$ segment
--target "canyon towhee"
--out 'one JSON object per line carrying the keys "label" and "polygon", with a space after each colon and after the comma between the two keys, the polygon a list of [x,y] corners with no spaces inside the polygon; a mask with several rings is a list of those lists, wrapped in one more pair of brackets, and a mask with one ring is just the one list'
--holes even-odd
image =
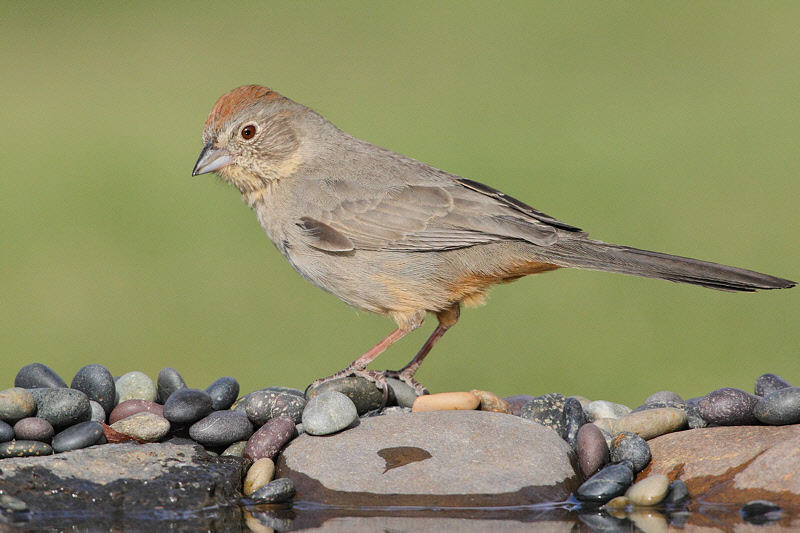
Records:
{"label": "canyon towhee", "polygon": [[[415,160],[348,135],[314,111],[263,86],[249,85],[234,89],[217,100],[202,130],[204,147],[192,175],[214,172],[239,189],[245,202],[256,212],[259,222],[276,247],[305,279],[354,307],[391,317],[399,328],[332,378],[353,375],[365,376],[384,388],[386,376],[398,377],[413,386],[420,395],[426,391],[412,376],[435,343],[458,319],[461,305],[481,304],[489,287],[533,274],[568,267],[605,271],[698,285],[725,291],[749,291],[793,287],[792,281],[734,267],[590,240],[585,232],[545,214],[489,186],[448,173]],[[411,362],[398,372],[366,371],[367,364],[402,336],[420,326],[429,312],[436,315],[439,325]]]}

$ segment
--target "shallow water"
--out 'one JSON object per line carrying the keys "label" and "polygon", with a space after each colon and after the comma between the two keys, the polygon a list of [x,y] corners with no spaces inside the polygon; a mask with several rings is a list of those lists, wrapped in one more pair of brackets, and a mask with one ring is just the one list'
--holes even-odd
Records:
{"label": "shallow water", "polygon": [[783,511],[777,515],[744,518],[739,511],[739,506],[710,504],[694,501],[677,506],[632,509],[614,516],[595,507],[583,506],[574,500],[560,503],[501,508],[352,507],[333,507],[297,501],[291,506],[258,505],[248,506],[233,505],[180,512],[154,510],[140,511],[123,509],[93,513],[45,513],[0,515],[0,531],[215,531],[236,532],[307,531],[450,532],[496,531],[503,532],[540,530],[547,531],[633,531],[658,532],[678,529],[684,531],[800,531],[800,515]]}

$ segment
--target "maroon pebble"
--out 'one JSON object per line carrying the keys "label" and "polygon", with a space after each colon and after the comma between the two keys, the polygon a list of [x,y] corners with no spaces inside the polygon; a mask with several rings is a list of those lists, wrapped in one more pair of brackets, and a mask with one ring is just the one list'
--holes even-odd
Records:
{"label": "maroon pebble", "polygon": [[534,396],[525,394],[519,394],[521,395],[516,395],[505,397],[502,399],[507,402],[511,408],[513,415],[518,416],[520,415],[521,408],[530,400],[534,398]]}
{"label": "maroon pebble", "polygon": [[29,417],[21,420],[16,423],[13,428],[16,440],[29,440],[50,443],[54,437],[55,433],[53,426],[46,420],[36,417]]}
{"label": "maroon pebble", "polygon": [[266,457],[274,460],[280,451],[296,434],[296,429],[294,421],[290,418],[284,416],[280,416],[269,421],[251,436],[246,445],[243,452],[244,457],[254,461]]}
{"label": "maroon pebble", "polygon": [[760,425],[759,421],[754,414],[754,409],[760,398],[743,390],[734,388],[721,388],[710,393],[701,399],[698,405],[701,417],[708,422],[719,425]]}
{"label": "maroon pebble", "polygon": [[122,402],[113,409],[109,416],[108,425],[114,424],[118,421],[142,412],[148,412],[163,417],[163,406],[157,403],[139,399],[133,399]]}
{"label": "maroon pebble", "polygon": [[604,436],[601,430],[595,425],[591,423],[581,426],[577,434],[577,449],[579,468],[584,479],[588,479],[608,463],[610,454],[609,449]]}

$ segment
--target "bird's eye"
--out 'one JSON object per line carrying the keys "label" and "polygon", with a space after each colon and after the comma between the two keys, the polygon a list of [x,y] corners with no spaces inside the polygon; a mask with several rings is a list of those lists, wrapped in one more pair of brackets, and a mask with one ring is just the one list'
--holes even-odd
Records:
{"label": "bird's eye", "polygon": [[256,126],[252,124],[248,124],[241,129],[240,134],[243,139],[248,140],[252,139],[255,135],[257,131]]}

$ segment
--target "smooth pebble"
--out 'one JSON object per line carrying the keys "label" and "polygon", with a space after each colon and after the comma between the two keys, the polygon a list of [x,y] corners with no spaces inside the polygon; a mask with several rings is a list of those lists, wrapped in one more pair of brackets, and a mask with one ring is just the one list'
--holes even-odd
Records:
{"label": "smooth pebble", "polygon": [[212,399],[212,409],[216,411],[229,409],[238,396],[240,388],[238,381],[234,377],[226,376],[218,379],[206,388],[206,391]]}
{"label": "smooth pebble", "polygon": [[112,410],[108,418],[109,424],[113,424],[121,420],[142,412],[149,412],[163,417],[164,407],[158,403],[137,399],[131,399],[120,403]]}
{"label": "smooth pebble", "polygon": [[593,422],[599,419],[605,418],[612,419],[618,419],[631,413],[631,409],[625,405],[603,400],[597,400],[591,402],[583,407],[587,422]]}
{"label": "smooth pebble", "polygon": [[173,392],[169,397],[163,408],[163,416],[176,426],[189,425],[206,416],[212,411],[212,399],[205,391],[192,388],[184,388]]}
{"label": "smooth pebble", "polygon": [[0,459],[6,458],[51,455],[53,451],[52,447],[48,444],[40,441],[18,440],[13,440],[0,444]]}
{"label": "smooth pebble", "polygon": [[282,416],[286,416],[293,419],[296,424],[300,422],[304,408],[306,407],[307,401],[304,397],[293,394],[289,392],[270,390],[260,390],[249,394],[245,403],[245,412],[250,420],[256,427],[260,427],[270,420]]}
{"label": "smooth pebble", "polygon": [[248,441],[238,441],[228,446],[220,455],[222,456],[243,457],[244,449]]}
{"label": "smooth pebble", "polygon": [[267,457],[274,460],[282,448],[295,436],[296,432],[295,423],[291,418],[285,417],[279,417],[271,420],[255,432],[248,441],[243,453],[244,457],[253,461],[265,457]]}
{"label": "smooth pebble", "polygon": [[13,424],[22,419],[34,416],[36,412],[36,403],[31,393],[24,388],[16,387],[0,391],[0,420]]}
{"label": "smooth pebble", "polygon": [[286,502],[292,499],[296,492],[292,481],[287,478],[280,478],[266,484],[254,492],[250,496],[251,499],[260,503],[273,503],[273,504]]}
{"label": "smooth pebble", "polygon": [[83,367],[76,373],[71,382],[70,387],[86,394],[88,398],[100,404],[107,414],[111,412],[116,402],[116,384],[110,371],[105,367],[99,364],[91,364]]}
{"label": "smooth pebble", "polygon": [[644,404],[660,402],[674,402],[683,403],[683,398],[675,392],[669,391],[660,391],[650,395],[645,401]]}
{"label": "smooth pebble", "polygon": [[573,450],[577,450],[577,434],[581,427],[586,424],[584,412],[579,400],[575,398],[570,397],[565,399],[564,410],[564,422],[565,422],[563,439],[571,446]]}
{"label": "smooth pebble", "polygon": [[243,486],[243,492],[246,496],[250,496],[254,492],[272,480],[275,473],[275,464],[270,458],[262,458],[255,461],[247,472]]}
{"label": "smooth pebble", "polygon": [[253,425],[245,414],[238,411],[223,410],[225,411],[215,411],[192,425],[189,429],[189,434],[192,439],[204,446],[217,447],[226,447],[235,442],[249,439],[254,431]]}
{"label": "smooth pebble", "polygon": [[740,389],[726,387],[714,391],[706,395],[699,403],[699,409],[701,417],[710,423],[721,425],[758,425],[758,420],[754,414],[754,409],[760,398]]}
{"label": "smooth pebble", "polygon": [[663,502],[666,504],[676,504],[686,499],[689,495],[688,486],[681,480],[675,479],[670,485],[669,491]]}
{"label": "smooth pebble", "polygon": [[187,388],[187,385],[178,371],[172,367],[164,367],[159,373],[157,377],[157,399],[158,403],[165,404],[171,394],[178,390]]}
{"label": "smooth pebble", "polygon": [[90,403],[91,411],[90,420],[102,423],[105,423],[107,419],[107,415],[105,410],[102,405],[92,399],[88,402]]}
{"label": "smooth pebble", "polygon": [[418,412],[452,410],[474,410],[478,408],[480,404],[479,398],[473,394],[466,392],[445,392],[420,396],[415,400],[412,406],[412,412]]}
{"label": "smooth pebble", "polygon": [[577,499],[584,502],[603,503],[623,494],[630,486],[633,480],[633,472],[629,467],[623,464],[613,464],[605,467],[593,476],[587,480],[577,489],[576,494]]}
{"label": "smooth pebble", "polygon": [[170,430],[170,422],[166,419],[153,413],[147,412],[141,412],[118,421],[110,426],[113,430],[129,436],[141,441],[150,442],[157,442],[166,436]]}
{"label": "smooth pebble", "polygon": [[679,430],[685,427],[687,419],[685,411],[673,408],[657,408],[629,414],[612,422],[612,434],[619,433],[625,431],[636,434],[646,440],[654,438],[661,435]]}
{"label": "smooth pebble", "polygon": [[625,495],[633,505],[640,506],[651,506],[660,503],[666,496],[669,490],[670,483],[668,476],[661,474],[653,474],[645,478],[634,484],[626,491]]}
{"label": "smooth pebble", "polygon": [[13,427],[4,421],[0,421],[0,442],[6,442],[11,440],[15,438],[15,432]]}
{"label": "smooth pebble", "polygon": [[60,453],[85,448],[96,444],[104,434],[104,429],[101,423],[93,421],[87,421],[69,427],[54,436],[51,445],[55,453]]}
{"label": "smooth pebble", "polygon": [[115,383],[116,393],[116,400],[115,405],[131,399],[138,399],[153,402],[157,399],[157,391],[156,386],[152,379],[144,373],[139,371],[132,371],[121,376]]}
{"label": "smooth pebble", "polygon": [[756,380],[754,388],[754,394],[762,397],[778,390],[784,389],[792,386],[790,383],[781,377],[771,373],[769,373],[761,376]]}
{"label": "smooth pebble", "polygon": [[358,417],[358,413],[356,407],[349,397],[337,391],[328,391],[310,399],[302,415],[302,424],[305,433],[318,436],[331,434],[342,430],[350,426]]}
{"label": "smooth pebble", "polygon": [[522,394],[518,395],[514,395],[501,398],[508,403],[511,408],[512,413],[511,414],[515,416],[519,416],[521,410],[524,405],[535,397],[527,394]]}
{"label": "smooth pebble", "polygon": [[386,381],[391,390],[391,393],[394,397],[397,405],[403,407],[411,407],[418,396],[414,388],[399,379],[393,378],[387,378]]}
{"label": "smooth pebble", "polygon": [[800,387],[788,387],[771,392],[759,400],[754,409],[754,414],[757,419],[765,424],[776,425],[796,424],[800,422]]}
{"label": "smooth pebble", "polygon": [[496,412],[507,414],[512,414],[511,406],[504,400],[496,395],[488,391],[474,389],[469,392],[478,397],[480,402],[479,409],[483,411]]}
{"label": "smooth pebble", "polygon": [[651,459],[651,452],[648,444],[643,438],[633,433],[627,432],[623,432],[613,436],[610,452],[612,461],[615,462],[629,461],[633,466],[634,473],[637,473],[645,468],[649,463]]}
{"label": "smooth pebble", "polygon": [[67,388],[38,388],[29,390],[33,396],[37,406],[37,417],[45,419],[52,424],[56,431],[79,422],[89,421],[91,417],[91,406],[88,398],[83,392]]}
{"label": "smooth pebble", "polygon": [[14,385],[16,387],[28,389],[39,388],[67,388],[66,382],[54,371],[46,365],[39,363],[31,363],[20,369],[15,378]]}
{"label": "smooth pebble", "polygon": [[602,431],[595,424],[586,424],[579,429],[577,434],[576,441],[579,468],[583,478],[587,479],[593,475],[609,462],[610,454],[609,449]]}
{"label": "smooth pebble", "polygon": [[18,421],[14,426],[14,433],[17,439],[22,440],[32,440],[44,442],[50,444],[55,434],[55,431],[52,425],[47,421],[38,417],[30,417]]}
{"label": "smooth pebble", "polygon": [[[350,398],[356,406],[359,415],[378,408],[382,405],[384,398],[383,391],[376,386],[373,382],[361,377],[346,377],[328,381],[323,383],[316,387],[309,390],[308,399],[327,391],[336,391],[344,394]],[[388,397],[386,405],[393,405],[396,401],[392,390],[390,386],[388,389]]]}

